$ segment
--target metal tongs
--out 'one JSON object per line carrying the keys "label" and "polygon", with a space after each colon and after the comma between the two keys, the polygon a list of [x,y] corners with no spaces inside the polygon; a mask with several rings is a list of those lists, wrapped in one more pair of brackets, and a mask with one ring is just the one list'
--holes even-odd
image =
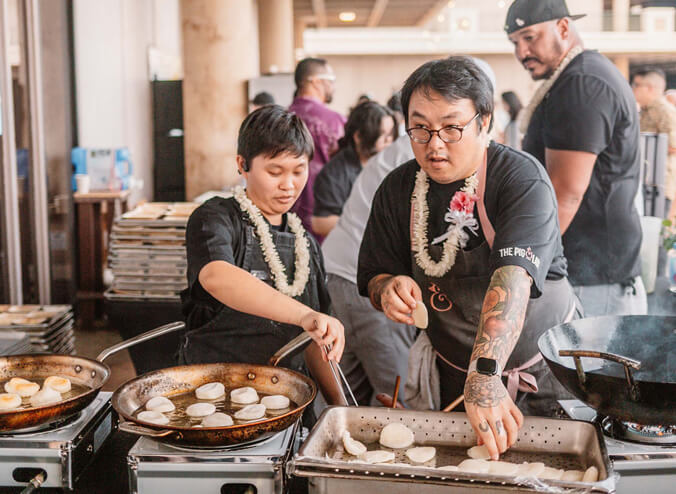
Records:
{"label": "metal tongs", "polygon": [[[329,365],[331,369],[332,373],[340,391],[341,396],[346,406],[350,406],[346,396],[345,395],[343,385],[347,389],[352,400],[355,406],[359,406],[357,401],[345,376],[338,362],[332,360],[328,360]],[[331,345],[325,345],[322,349],[327,356],[331,349]]]}

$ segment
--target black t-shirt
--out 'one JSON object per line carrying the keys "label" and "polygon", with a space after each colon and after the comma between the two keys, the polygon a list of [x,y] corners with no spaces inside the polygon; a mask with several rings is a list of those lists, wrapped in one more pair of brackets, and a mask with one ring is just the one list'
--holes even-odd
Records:
{"label": "black t-shirt", "polygon": [[[210,262],[218,260],[227,262],[239,267],[243,267],[246,243],[246,227],[249,223],[247,216],[242,211],[234,198],[215,197],[209,200],[195,210],[191,215],[188,222],[186,232],[187,268],[188,288],[182,293],[183,311],[186,316],[190,313],[193,327],[197,327],[207,322],[223,305],[208,293],[201,285],[198,278],[201,269]],[[330,301],[325,282],[325,272],[321,252],[313,235],[307,234],[309,239],[311,260],[311,269],[317,273],[317,289],[321,306],[312,308],[326,313],[329,309]],[[285,213],[282,224],[278,227],[272,225],[271,228],[284,232],[289,232]]]}
{"label": "black t-shirt", "polygon": [[597,154],[590,183],[577,213],[563,237],[564,252],[569,262],[569,275],[573,285],[589,285],[619,283],[640,274],[639,253],[642,236],[640,222],[634,203],[639,183],[640,162],[639,145],[639,123],[635,99],[628,83],[608,59],[595,51],[585,51],[573,59],[561,74],[533,115],[523,142],[523,149],[545,164],[545,148],[560,150],[583,151]]}
{"label": "black t-shirt", "polygon": [[353,185],[362,169],[362,165],[356,152],[350,145],[339,151],[321,170],[314,183],[314,216],[324,217],[341,214],[344,205],[349,196]]}
{"label": "black t-shirt", "polygon": [[[531,297],[541,296],[545,279],[559,279],[566,276],[566,260],[563,254],[559,230],[555,195],[550,181],[542,166],[530,155],[496,143],[491,143],[488,152],[485,198],[486,213],[495,231],[494,242],[487,260],[491,273],[501,266],[514,265],[524,267],[533,280]],[[397,168],[386,177],[376,193],[360,250],[357,282],[362,296],[368,296],[367,283],[377,274],[412,275],[410,227],[411,200],[416,174],[420,167],[414,159]],[[446,232],[448,225],[443,219],[451,198],[464,184],[464,180],[442,185],[431,180],[427,200],[429,210],[428,239],[435,238]],[[470,241],[464,248],[468,250],[481,244],[485,238],[480,229],[478,237],[470,234]],[[473,213],[479,222],[476,206]]]}

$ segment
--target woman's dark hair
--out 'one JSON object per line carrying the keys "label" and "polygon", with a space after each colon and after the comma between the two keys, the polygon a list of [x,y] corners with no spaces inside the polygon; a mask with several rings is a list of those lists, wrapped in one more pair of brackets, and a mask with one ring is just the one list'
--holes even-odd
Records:
{"label": "woman's dark hair", "polygon": [[[368,101],[360,104],[351,110],[344,128],[345,134],[339,141],[339,148],[341,149],[351,145],[358,153],[369,157],[375,154],[375,145],[381,134],[381,123],[383,118],[390,116],[393,120],[393,138],[397,137],[396,121],[391,110],[373,101]],[[360,139],[360,146],[357,147],[354,137],[358,131]]]}
{"label": "woman's dark hair", "polygon": [[258,106],[262,106],[266,105],[275,104],[274,98],[269,92],[263,91],[256,94],[251,103]]}
{"label": "woman's dark hair", "polygon": [[244,171],[249,171],[251,162],[256,156],[263,155],[272,158],[282,153],[289,153],[295,157],[306,156],[311,160],[314,152],[314,145],[312,136],[300,117],[278,105],[268,105],[255,110],[245,118],[239,129],[237,153],[245,159]]}
{"label": "woman's dark hair", "polygon": [[523,107],[522,103],[516,94],[512,91],[502,92],[501,96],[502,100],[507,104],[510,117],[510,121],[515,121]]}
{"label": "woman's dark hair", "polygon": [[[437,92],[449,102],[453,102],[462,99],[468,99],[472,101],[476,110],[482,116],[492,116],[494,108],[493,93],[493,87],[491,81],[481,68],[469,57],[463,56],[454,56],[444,59],[431,61],[424,64],[417,69],[408,77],[401,91],[401,99],[403,112],[407,127],[409,105],[413,93],[419,89],[427,97],[431,91]],[[492,128],[492,118],[488,130]],[[479,128],[481,128],[481,121],[479,120]]]}

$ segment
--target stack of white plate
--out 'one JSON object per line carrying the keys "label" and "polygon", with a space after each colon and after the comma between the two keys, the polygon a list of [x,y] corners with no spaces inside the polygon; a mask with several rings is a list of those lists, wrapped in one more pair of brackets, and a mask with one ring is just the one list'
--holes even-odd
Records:
{"label": "stack of white plate", "polygon": [[199,203],[146,203],[123,215],[115,221],[111,232],[108,259],[108,263],[113,275],[112,286],[105,293],[106,298],[112,300],[177,300],[181,291],[187,287],[186,270],[185,230],[189,216]]}
{"label": "stack of white plate", "polygon": [[[31,348],[27,348],[19,338],[16,343],[24,353],[39,352],[70,354],[75,354],[75,337],[73,329],[74,321],[72,306],[68,305],[0,305],[0,339],[17,339],[16,332],[23,333],[28,337]],[[22,353],[14,350],[11,354]]]}

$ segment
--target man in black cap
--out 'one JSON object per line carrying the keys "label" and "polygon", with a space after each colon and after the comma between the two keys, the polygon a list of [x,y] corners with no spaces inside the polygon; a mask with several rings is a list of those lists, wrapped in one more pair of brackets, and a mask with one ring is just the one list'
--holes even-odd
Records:
{"label": "man in black cap", "polygon": [[514,46],[516,57],[534,80],[543,80],[522,117],[521,128],[524,133],[523,148],[546,166],[557,195],[559,220],[570,280],[585,309],[586,316],[609,314],[644,314],[647,308],[645,291],[640,276],[640,263],[641,225],[633,202],[639,186],[640,157],[639,152],[639,120],[630,85],[608,59],[596,51],[584,50],[582,41],[572,21],[584,15],[570,15],[564,0],[515,0],[507,14],[505,30]]}

